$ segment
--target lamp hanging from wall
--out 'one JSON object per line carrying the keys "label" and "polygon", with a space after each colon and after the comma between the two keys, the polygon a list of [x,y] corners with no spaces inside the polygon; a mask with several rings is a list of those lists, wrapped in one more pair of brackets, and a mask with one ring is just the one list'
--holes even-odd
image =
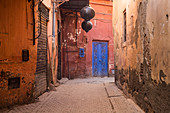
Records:
{"label": "lamp hanging from wall", "polygon": [[81,25],[83,30],[85,30],[87,32],[92,29],[93,24],[91,23],[93,22],[84,20],[82,23],[82,25]]}
{"label": "lamp hanging from wall", "polygon": [[81,17],[87,21],[88,21],[94,17],[95,16],[95,12],[93,8],[89,6],[87,6],[83,7],[80,11],[80,13]]}
{"label": "lamp hanging from wall", "polygon": [[81,25],[83,30],[85,30],[87,32],[92,29],[93,24],[92,23],[90,20],[91,19],[95,16],[95,12],[92,7],[88,6],[83,7],[80,11],[80,13],[81,17],[85,20],[81,23],[83,24]]}

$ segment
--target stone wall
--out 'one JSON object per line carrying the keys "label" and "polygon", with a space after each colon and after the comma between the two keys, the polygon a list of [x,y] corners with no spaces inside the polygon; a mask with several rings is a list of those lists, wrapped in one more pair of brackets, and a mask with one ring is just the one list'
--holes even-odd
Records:
{"label": "stone wall", "polygon": [[[119,0],[115,0],[113,3],[113,20],[114,42],[115,48],[114,52],[115,56],[116,80],[117,86],[123,90],[125,94],[133,99],[140,107],[144,109],[145,112],[165,113],[169,113],[169,99],[168,95],[170,90],[170,67],[169,63],[170,57],[170,46],[169,44],[170,40],[168,36],[169,34],[168,30],[170,29],[169,18],[170,2],[167,0],[163,1],[159,0],[156,1],[152,0],[125,0],[127,1]],[[123,32],[124,28],[123,19],[123,13],[126,9],[126,18],[127,40],[123,42]]]}

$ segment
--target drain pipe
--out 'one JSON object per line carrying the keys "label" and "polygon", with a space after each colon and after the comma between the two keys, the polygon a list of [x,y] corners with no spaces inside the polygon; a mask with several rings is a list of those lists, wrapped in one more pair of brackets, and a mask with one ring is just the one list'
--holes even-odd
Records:
{"label": "drain pipe", "polygon": [[54,69],[54,56],[55,42],[55,26],[56,22],[55,13],[55,2],[53,2],[53,13],[52,26],[52,58],[51,62],[52,74],[52,79],[53,81]]}
{"label": "drain pipe", "polygon": [[52,80],[55,80],[53,79],[54,71],[54,56],[55,42],[55,28],[56,26],[55,27],[56,23],[56,13],[54,12],[56,12],[55,8],[57,8],[64,3],[70,0],[65,0],[61,3],[60,4],[57,0],[53,0],[53,12],[52,25],[52,53],[51,62],[52,76]]}
{"label": "drain pipe", "polygon": [[53,40],[51,41],[55,42],[55,2],[53,2],[53,21],[52,25],[53,23],[52,28],[52,34]]}
{"label": "drain pipe", "polygon": [[32,2],[32,7],[33,19],[33,45],[35,45],[35,14],[34,9],[35,3],[34,5],[34,0]]}

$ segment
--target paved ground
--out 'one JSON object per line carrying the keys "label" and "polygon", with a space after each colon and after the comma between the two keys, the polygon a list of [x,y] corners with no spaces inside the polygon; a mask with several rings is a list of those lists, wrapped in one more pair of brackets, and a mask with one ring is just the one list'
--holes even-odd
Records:
{"label": "paved ground", "polygon": [[10,109],[11,110],[7,109],[0,110],[0,112],[7,113],[144,113],[134,102],[129,99],[125,98],[120,90],[115,86],[114,82],[114,78],[98,78],[78,79],[70,80],[66,82],[63,81],[64,84],[61,84],[58,88],[57,86],[56,91],[47,92],[41,96],[40,96],[38,101],[34,103],[26,105],[18,106],[16,106]]}

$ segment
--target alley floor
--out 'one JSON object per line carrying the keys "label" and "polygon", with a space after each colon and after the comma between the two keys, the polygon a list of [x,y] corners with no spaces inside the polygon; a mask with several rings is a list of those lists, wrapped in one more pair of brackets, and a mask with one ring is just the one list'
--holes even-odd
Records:
{"label": "alley floor", "polygon": [[132,100],[125,97],[124,96],[121,90],[118,89],[114,83],[114,78],[112,77],[96,78],[79,79],[76,79],[63,82],[62,83],[59,87],[56,87],[56,91],[53,91],[47,92],[40,96],[38,100],[34,103],[29,104],[25,105],[21,105],[12,107],[10,109],[6,109],[0,110],[0,112],[5,113],[144,113]]}

